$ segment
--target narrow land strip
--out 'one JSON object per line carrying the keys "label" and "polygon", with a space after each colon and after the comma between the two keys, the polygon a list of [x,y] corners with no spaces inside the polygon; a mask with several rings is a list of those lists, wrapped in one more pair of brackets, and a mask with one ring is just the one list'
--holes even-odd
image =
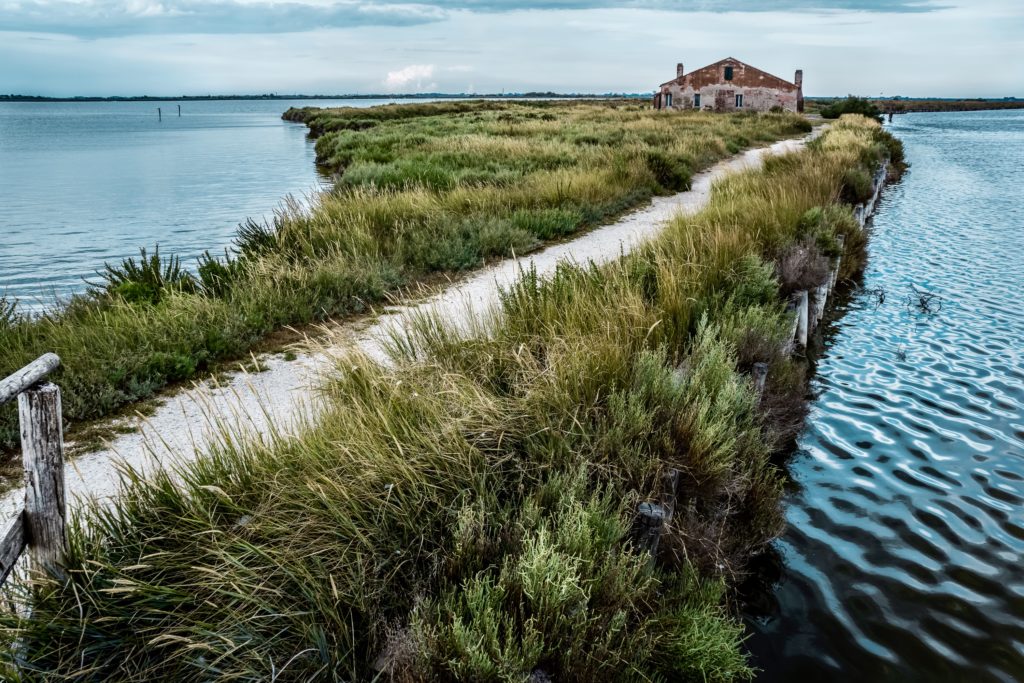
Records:
{"label": "narrow land strip", "polygon": [[[713,183],[730,173],[760,166],[764,155],[796,151],[807,139],[783,141],[736,155],[694,176],[691,189],[668,197],[656,197],[648,206],[569,241],[545,248],[522,258],[504,260],[423,301],[386,310],[385,315],[368,326],[344,325],[335,330],[337,341],[320,350],[302,354],[290,362],[276,355],[260,359],[264,372],[252,374],[239,373],[223,383],[207,380],[166,400],[151,416],[127,421],[138,429],[113,439],[106,448],[74,458],[68,469],[67,489],[70,506],[74,509],[87,500],[107,501],[118,492],[122,466],[143,474],[197,457],[226,434],[267,435],[273,430],[290,432],[317,411],[315,386],[337,352],[354,344],[371,357],[383,360],[382,343],[392,331],[402,328],[413,315],[431,313],[456,322],[484,313],[497,299],[498,292],[512,282],[521,270],[535,268],[539,276],[551,273],[560,262],[608,262],[627,252],[660,229],[676,213],[695,213],[706,204]],[[0,500],[2,519],[10,518],[20,506],[25,490],[18,488],[6,492]]]}

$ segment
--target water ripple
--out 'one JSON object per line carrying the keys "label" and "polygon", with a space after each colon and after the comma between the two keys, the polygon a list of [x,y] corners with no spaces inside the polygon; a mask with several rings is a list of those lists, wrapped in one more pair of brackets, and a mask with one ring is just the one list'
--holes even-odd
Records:
{"label": "water ripple", "polygon": [[[768,608],[748,613],[749,646],[764,681],[1024,681],[1024,363],[1024,313],[1019,306],[1024,288],[1024,208],[1018,190],[1024,183],[1024,112],[986,112],[969,114],[914,114],[897,119],[894,131],[904,139],[913,168],[903,182],[887,191],[875,224],[864,287],[888,292],[883,306],[866,296],[854,296],[836,308],[844,316],[825,326],[825,348],[818,363],[811,416],[790,464],[794,484],[787,500],[789,529],[777,545],[780,577],[771,595],[757,601]],[[930,314],[914,306],[913,291],[935,292],[942,306]]]}

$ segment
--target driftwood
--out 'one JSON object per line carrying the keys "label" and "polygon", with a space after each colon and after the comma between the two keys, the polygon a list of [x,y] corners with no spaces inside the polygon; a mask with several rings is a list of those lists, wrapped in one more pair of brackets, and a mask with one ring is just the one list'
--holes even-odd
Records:
{"label": "driftwood", "polygon": [[44,379],[60,365],[60,359],[56,354],[48,353],[0,381],[0,405],[10,401],[22,392]]}

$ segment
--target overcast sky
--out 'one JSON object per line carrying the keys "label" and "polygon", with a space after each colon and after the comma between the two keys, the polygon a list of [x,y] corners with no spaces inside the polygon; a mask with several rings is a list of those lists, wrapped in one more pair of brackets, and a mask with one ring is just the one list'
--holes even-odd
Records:
{"label": "overcast sky", "polygon": [[854,93],[868,95],[1024,97],[1024,0],[557,0],[423,0],[419,2],[367,0],[0,0],[0,93],[79,95],[275,93],[487,92],[541,90],[568,92],[648,92],[675,75],[675,64],[681,60],[689,71],[730,55],[790,80],[797,67],[805,70],[805,93],[812,96]]}

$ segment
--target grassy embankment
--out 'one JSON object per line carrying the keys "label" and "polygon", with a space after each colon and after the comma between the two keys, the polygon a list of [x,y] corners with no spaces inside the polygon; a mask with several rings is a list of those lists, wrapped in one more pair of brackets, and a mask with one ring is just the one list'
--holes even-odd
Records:
{"label": "grassy embankment", "polygon": [[[404,287],[441,275],[476,267],[486,260],[523,252],[606,220],[652,196],[686,188],[691,174],[742,148],[798,134],[809,128],[804,120],[790,115],[741,116],[671,115],[641,109],[636,103],[458,102],[325,111],[309,122],[319,134],[318,157],[341,175],[334,190],[319,197],[311,211],[285,210],[269,225],[241,225],[231,259],[203,259],[194,278],[170,256],[108,268],[105,282],[90,295],[77,297],[41,318],[22,318],[0,299],[0,376],[5,376],[47,351],[60,354],[64,366],[55,380],[62,386],[65,415],[73,423],[105,416],[174,382],[191,379],[221,360],[241,358],[273,330],[361,312]],[[0,408],[0,452],[17,442],[16,410],[10,405]]]}
{"label": "grassy embankment", "polygon": [[[237,439],[185,468],[181,487],[164,478],[133,482],[116,507],[75,521],[69,565],[70,583],[36,587],[29,619],[2,618],[22,680],[75,681],[334,680],[434,680],[523,681],[539,670],[558,680],[735,680],[751,675],[740,649],[741,628],[722,604],[728,587],[780,528],[781,475],[768,458],[802,420],[804,366],[779,352],[788,327],[781,294],[823,281],[839,235],[845,235],[844,278],[861,266],[865,239],[843,199],[860,200],[859,180],[887,155],[901,156],[900,145],[871,121],[845,118],[806,151],[768,160],[763,170],[733,176],[716,187],[705,211],[673,221],[658,239],[605,267],[564,266],[549,280],[527,273],[504,295],[498,314],[469,331],[455,332],[439,320],[423,319],[391,346],[395,364],[390,370],[354,354],[339,362],[336,378],[325,388],[330,409],[300,435],[259,444]],[[680,503],[654,564],[632,547],[628,532],[636,502],[657,497],[666,467],[681,470]],[[760,401],[742,371],[757,360],[772,363],[766,394]]]}

